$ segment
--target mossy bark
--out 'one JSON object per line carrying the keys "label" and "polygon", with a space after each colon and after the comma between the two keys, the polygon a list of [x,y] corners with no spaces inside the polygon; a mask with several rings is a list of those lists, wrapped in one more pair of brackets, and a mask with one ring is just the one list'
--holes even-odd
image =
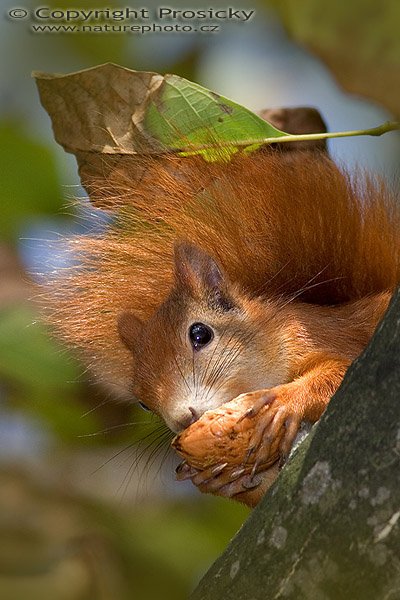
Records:
{"label": "mossy bark", "polygon": [[400,598],[400,292],[395,296],[369,347],[350,369],[322,419],[299,448],[274,485],[223,554],[214,564],[191,596],[191,600],[276,600],[280,599],[335,600],[394,600]]}

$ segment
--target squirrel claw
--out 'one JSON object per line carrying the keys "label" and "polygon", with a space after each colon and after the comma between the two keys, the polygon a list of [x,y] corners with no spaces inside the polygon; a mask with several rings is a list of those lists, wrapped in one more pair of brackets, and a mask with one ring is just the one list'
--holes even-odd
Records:
{"label": "squirrel claw", "polygon": [[260,485],[262,481],[262,477],[258,475],[254,475],[252,474],[242,482],[242,487],[247,490],[249,490],[259,486]]}
{"label": "squirrel claw", "polygon": [[186,460],[183,460],[183,461],[179,463],[175,469],[175,473],[178,474],[182,472],[186,471],[190,468]]}
{"label": "squirrel claw", "polygon": [[210,492],[214,487],[214,485],[222,484],[216,481],[225,469],[228,463],[222,463],[213,466],[201,471],[196,472],[191,479],[192,479],[193,484],[199,487],[207,485],[210,489]]}
{"label": "squirrel claw", "polygon": [[183,481],[189,479],[190,479],[194,476],[195,476],[198,471],[194,468],[189,465],[186,461],[182,461],[176,468],[175,471],[176,475],[176,479],[179,481]]}
{"label": "squirrel claw", "polygon": [[237,423],[241,422],[246,418],[252,418],[256,416],[263,407],[271,405],[274,401],[276,397],[275,393],[269,390],[268,390],[260,395],[259,392],[252,392],[242,395],[248,401],[254,397],[254,401],[251,407],[246,410],[243,414],[238,420]]}
{"label": "squirrel claw", "polygon": [[215,476],[221,473],[225,468],[228,464],[229,463],[222,463],[211,468],[211,473],[214,477]]}
{"label": "squirrel claw", "polygon": [[243,475],[245,471],[245,468],[243,467],[236,469],[230,473],[229,477],[231,480],[235,480],[242,476]]}
{"label": "squirrel claw", "polygon": [[257,446],[253,445],[247,449],[247,450],[244,458],[241,465],[241,468],[245,468],[251,456],[255,451],[257,448]]}
{"label": "squirrel claw", "polygon": [[280,447],[281,455],[288,457],[295,438],[299,430],[301,421],[297,416],[293,416],[285,421],[286,432],[281,442]]}
{"label": "squirrel claw", "polygon": [[286,455],[282,454],[279,459],[278,464],[278,469],[281,470],[285,465],[287,461],[288,457],[287,453]]}
{"label": "squirrel claw", "polygon": [[245,418],[251,418],[253,415],[254,417],[253,408],[249,408],[251,409],[248,409],[241,415],[237,421],[237,424],[241,423]]}
{"label": "squirrel claw", "polygon": [[300,424],[300,418],[294,415],[287,419],[287,408],[282,405],[276,412],[272,419],[264,427],[263,433],[260,440],[260,432],[255,433],[259,442],[257,449],[257,461],[261,463],[268,458],[271,448],[273,442],[279,434],[279,432],[284,425],[286,429],[279,445],[279,453],[281,458],[285,461],[290,452],[294,439],[298,431]]}

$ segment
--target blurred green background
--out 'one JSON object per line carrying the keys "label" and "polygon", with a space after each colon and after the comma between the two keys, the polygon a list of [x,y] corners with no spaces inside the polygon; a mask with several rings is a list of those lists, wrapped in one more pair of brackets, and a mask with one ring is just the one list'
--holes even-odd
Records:
{"label": "blurred green background", "polygon": [[[372,2],[359,0],[352,6],[322,2],[245,2],[234,8],[257,11],[248,23],[220,22],[220,31],[212,34],[188,33],[120,34],[33,33],[31,16],[15,19],[7,15],[14,2],[1,2],[0,164],[1,172],[0,203],[0,600],[27,598],[89,600],[184,598],[228,542],[249,513],[244,507],[221,499],[202,496],[192,486],[173,481],[174,460],[157,422],[134,406],[115,402],[108,391],[92,382],[82,363],[55,340],[39,318],[35,302],[40,278],[65,264],[62,239],[70,233],[88,231],[105,226],[104,215],[84,201],[78,209],[70,201],[82,195],[74,158],[64,153],[53,140],[49,119],[40,105],[30,71],[69,72],[111,61],[131,68],[176,73],[205,85],[255,110],[270,107],[305,105],[318,107],[332,130],[368,128],[398,115],[399,77],[398,4],[389,0],[379,4],[379,15]],[[337,140],[329,146],[334,157],[352,167],[358,164],[391,178],[397,173],[400,141],[396,133],[381,138]],[[120,8],[125,3],[86,1],[73,9]],[[211,8],[190,2],[176,2],[174,8]],[[44,5],[58,9],[72,7],[53,0]],[[148,1],[145,6],[152,12],[161,4]],[[23,2],[28,14],[39,4]],[[340,87],[338,81],[354,93],[350,95]]]}

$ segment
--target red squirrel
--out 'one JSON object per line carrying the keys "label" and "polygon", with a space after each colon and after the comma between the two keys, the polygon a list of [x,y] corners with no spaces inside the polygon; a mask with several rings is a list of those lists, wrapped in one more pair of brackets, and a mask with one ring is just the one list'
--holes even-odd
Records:
{"label": "red squirrel", "polygon": [[[108,208],[114,209],[114,220],[107,232],[93,236],[82,236],[73,240],[72,248],[80,254],[80,265],[56,278],[50,294],[54,308],[53,321],[67,341],[83,351],[93,370],[105,381],[128,390],[128,394],[162,417],[173,432],[180,432],[207,411],[242,394],[246,414],[262,434],[257,452],[264,453],[282,424],[287,428],[280,451],[287,456],[302,421],[317,422],[340,383],[349,365],[367,345],[400,279],[400,208],[393,193],[383,182],[361,172],[351,177],[323,152],[307,148],[292,152],[269,151],[250,154],[239,153],[228,163],[208,163],[201,157],[149,159],[140,181],[132,174],[137,165],[131,157],[121,157],[118,172],[93,185],[93,191],[107,199]],[[218,468],[206,479],[191,471],[192,480],[203,491],[244,498],[239,469],[234,485],[227,485]],[[263,485],[249,492],[246,502],[254,506],[262,495]],[[257,413],[265,403],[271,406],[260,424]],[[222,485],[214,485],[219,476]]]}

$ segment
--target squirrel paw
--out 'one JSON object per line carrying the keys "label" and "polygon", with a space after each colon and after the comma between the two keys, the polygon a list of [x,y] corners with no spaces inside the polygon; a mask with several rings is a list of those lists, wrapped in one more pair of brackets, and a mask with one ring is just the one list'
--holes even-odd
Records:
{"label": "squirrel paw", "polygon": [[[281,456],[281,462],[287,457],[300,427],[303,416],[299,404],[296,400],[296,388],[291,384],[286,384],[267,390],[260,390],[243,395],[243,402],[251,407],[240,417],[239,422],[246,418],[254,418],[254,428],[249,447],[244,463],[247,463],[251,455],[257,455],[252,472],[256,473],[260,465],[267,461],[274,441],[280,433],[281,429],[285,428],[279,447],[279,452]],[[267,410],[260,410],[267,406]]]}

